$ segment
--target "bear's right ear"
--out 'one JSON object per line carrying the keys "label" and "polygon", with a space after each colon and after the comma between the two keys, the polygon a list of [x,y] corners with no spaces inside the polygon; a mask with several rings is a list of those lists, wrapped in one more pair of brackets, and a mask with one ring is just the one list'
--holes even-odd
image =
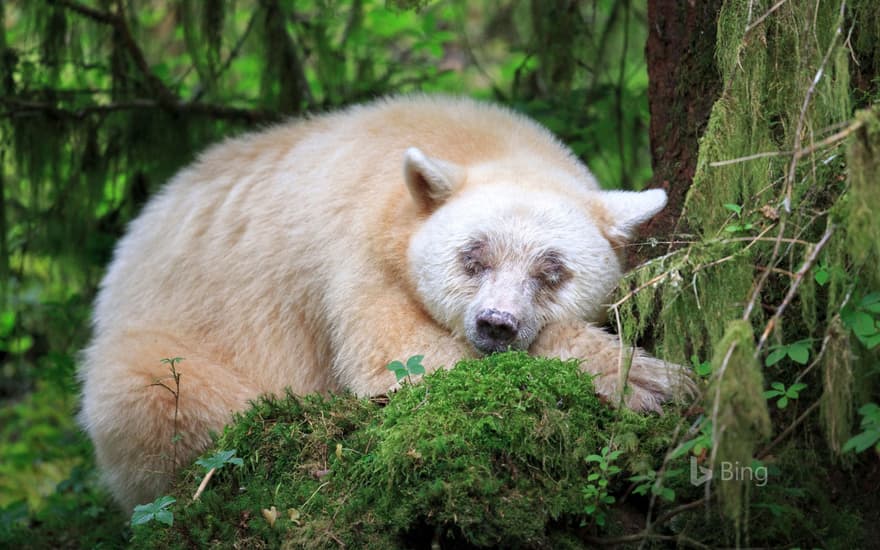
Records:
{"label": "bear's right ear", "polygon": [[428,157],[418,148],[411,147],[405,152],[404,167],[404,174],[407,187],[417,205],[423,210],[431,210],[448,198],[459,184],[462,177],[462,169],[455,164],[441,160]]}

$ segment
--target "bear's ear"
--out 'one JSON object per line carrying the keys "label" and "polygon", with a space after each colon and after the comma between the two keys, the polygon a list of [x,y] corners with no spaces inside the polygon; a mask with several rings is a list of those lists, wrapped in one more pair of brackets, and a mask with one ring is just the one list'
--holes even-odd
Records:
{"label": "bear's ear", "polygon": [[404,167],[404,174],[407,187],[415,202],[421,209],[429,210],[435,207],[449,197],[458,185],[462,177],[462,172],[461,168],[452,163],[428,157],[419,148],[411,147],[405,152]]}
{"label": "bear's ear", "polygon": [[667,200],[666,192],[661,189],[653,189],[640,192],[624,191],[607,191],[601,193],[601,199],[607,213],[610,225],[607,229],[608,237],[617,240],[628,240],[633,236],[637,227],[650,219],[665,207]]}

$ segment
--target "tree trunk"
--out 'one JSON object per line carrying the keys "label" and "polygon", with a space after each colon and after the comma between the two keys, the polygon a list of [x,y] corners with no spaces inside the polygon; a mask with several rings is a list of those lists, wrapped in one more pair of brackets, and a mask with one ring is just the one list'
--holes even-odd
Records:
{"label": "tree trunk", "polygon": [[[669,195],[668,207],[642,229],[642,235],[664,239],[676,230],[684,199],[693,178],[697,161],[698,139],[704,128],[711,109],[720,92],[720,79],[715,65],[716,23],[723,0],[702,0],[695,2],[682,2],[678,0],[649,0],[647,13],[649,32],[646,49],[649,78],[650,142],[654,175],[649,187],[665,189]],[[634,261],[639,262],[667,248],[641,248],[631,255]]]}

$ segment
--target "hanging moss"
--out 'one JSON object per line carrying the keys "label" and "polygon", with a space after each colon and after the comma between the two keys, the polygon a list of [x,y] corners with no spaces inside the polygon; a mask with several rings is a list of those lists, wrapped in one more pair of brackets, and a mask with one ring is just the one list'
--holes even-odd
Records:
{"label": "hanging moss", "polygon": [[847,151],[850,191],[842,221],[846,224],[847,246],[848,252],[856,266],[869,266],[875,269],[866,269],[863,274],[866,283],[873,288],[880,288],[880,270],[876,270],[876,263],[880,255],[880,224],[877,219],[880,208],[880,187],[876,181],[880,172],[880,118],[877,110],[863,110],[856,113],[856,120],[862,124],[852,137]]}
{"label": "hanging moss", "polygon": [[[755,351],[753,329],[747,321],[740,320],[729,323],[725,334],[718,344],[712,360],[713,375],[707,393],[707,414],[713,425],[713,450],[712,463],[717,468],[722,464],[735,467],[750,466],[758,443],[770,434],[771,426],[766,400],[763,396],[764,384],[761,366],[754,358]],[[726,514],[739,522],[746,507],[751,480],[741,479],[722,480],[716,484]]]}

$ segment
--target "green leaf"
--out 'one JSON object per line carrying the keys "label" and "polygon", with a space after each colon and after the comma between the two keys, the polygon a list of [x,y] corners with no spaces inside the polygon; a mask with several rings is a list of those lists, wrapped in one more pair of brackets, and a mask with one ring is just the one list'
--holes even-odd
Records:
{"label": "green leaf", "polygon": [[866,348],[870,350],[876,347],[880,342],[880,333],[868,336],[857,336]]}
{"label": "green leaf", "polygon": [[784,409],[787,407],[788,403],[788,397],[784,396],[782,396],[777,402],[777,407],[780,409]]}
{"label": "green leaf", "polygon": [[779,362],[783,358],[787,355],[787,349],[784,347],[780,347],[773,350],[768,356],[765,360],[765,366],[772,366]]}
{"label": "green leaf", "polygon": [[865,309],[869,311],[876,312],[880,312],[880,292],[872,292],[860,299],[860,306]]}
{"label": "green leaf", "polygon": [[858,311],[853,314],[851,327],[857,335],[870,336],[878,332],[877,331],[874,318],[868,313],[862,311]]}
{"label": "green leaf", "polygon": [[0,337],[4,337],[10,335],[15,325],[16,317],[16,312],[13,310],[6,311],[0,312]]}
{"label": "green leaf", "polygon": [[699,438],[696,438],[685,442],[679,445],[670,455],[670,459],[678,458],[688,453],[691,449],[695,447],[699,441]]}
{"label": "green leaf", "polygon": [[131,521],[132,526],[145,524],[154,520],[158,521],[166,525],[171,526],[173,522],[173,515],[171,511],[166,509],[171,505],[175,503],[176,499],[170,496],[167,495],[159,497],[151,503],[139,505],[135,506],[132,516]]}
{"label": "green leaf", "polygon": [[424,355],[416,355],[411,357],[407,361],[406,369],[410,375],[420,375],[426,373],[425,367],[421,363],[422,358],[423,360]]}
{"label": "green leaf", "polygon": [[777,396],[783,395],[783,392],[781,392],[777,390],[766,390],[763,394],[764,398],[767,399],[773,398]]}
{"label": "green leaf", "polygon": [[783,383],[779,382],[773,382],[772,384],[771,382],[771,387],[781,392],[785,392],[785,387]]}
{"label": "green leaf", "polygon": [[798,342],[790,345],[787,353],[790,358],[797,363],[803,365],[807,363],[809,359],[810,348],[808,343],[802,343]]}
{"label": "green leaf", "polygon": [[235,456],[236,450],[234,449],[229,451],[219,451],[211,457],[206,458],[202,458],[196,461],[196,464],[200,465],[206,470],[217,469],[219,470],[227,464],[233,464],[239,466],[243,466],[243,460],[240,458]]}
{"label": "green leaf", "polygon": [[742,206],[735,204],[731,203],[727,203],[723,205],[725,209],[726,209],[738,215],[736,216],[740,216],[742,211]]}
{"label": "green leaf", "polygon": [[393,371],[406,370],[406,368],[402,362],[396,360],[391,362],[386,366],[386,369]]}
{"label": "green leaf", "polygon": [[869,430],[856,435],[848,440],[841,451],[846,452],[853,450],[858,453],[862,452],[869,448],[880,440],[880,430]]}
{"label": "green leaf", "polygon": [[824,286],[830,279],[830,275],[828,271],[825,267],[819,267],[815,273],[814,278],[817,284]]}
{"label": "green leaf", "polygon": [[15,338],[9,342],[7,349],[11,354],[18,355],[25,353],[33,346],[33,341],[32,336],[26,335],[19,338]]}

